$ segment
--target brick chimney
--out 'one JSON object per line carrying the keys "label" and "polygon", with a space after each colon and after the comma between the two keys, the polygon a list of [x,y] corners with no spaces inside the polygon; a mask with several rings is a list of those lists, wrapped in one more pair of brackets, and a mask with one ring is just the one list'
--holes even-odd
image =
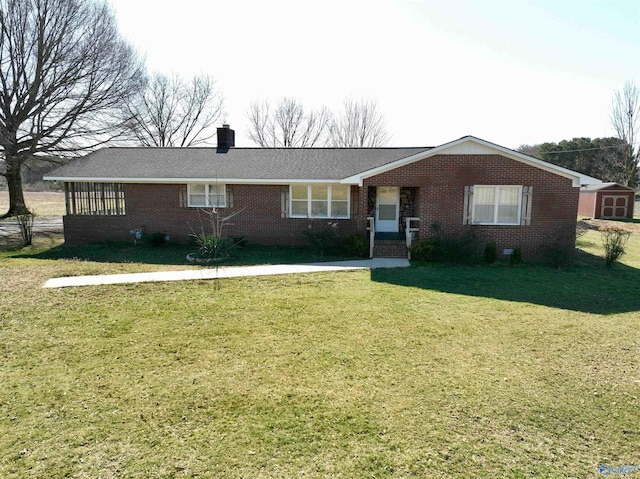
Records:
{"label": "brick chimney", "polygon": [[221,128],[217,128],[217,149],[226,149],[230,148],[235,147],[235,131],[231,129],[228,124],[223,124]]}

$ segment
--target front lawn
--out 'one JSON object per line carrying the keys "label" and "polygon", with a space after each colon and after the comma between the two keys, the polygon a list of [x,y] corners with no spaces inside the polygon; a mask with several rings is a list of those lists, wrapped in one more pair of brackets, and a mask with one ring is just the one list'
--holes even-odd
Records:
{"label": "front lawn", "polygon": [[[54,247],[22,253],[22,256],[26,256],[50,260],[79,260],[102,264],[112,263],[129,264],[134,264],[143,269],[151,268],[156,269],[155,265],[159,265],[161,269],[168,269],[164,266],[175,266],[183,269],[194,265],[186,260],[187,254],[197,251],[197,246],[190,244],[182,244],[168,243],[158,247],[142,244],[136,245],[132,242],[100,242],[84,244],[60,244]],[[266,264],[290,264],[354,259],[343,255],[333,254],[319,255],[308,246],[270,246],[251,244],[233,249],[230,257],[218,263],[223,266],[232,266]]]}
{"label": "front lawn", "polygon": [[140,478],[219,477],[231,478],[276,477],[508,477],[600,477],[599,465],[639,465],[640,437],[640,244],[638,235],[631,237],[628,254],[613,269],[604,268],[597,232],[591,231],[580,240],[584,250],[575,269],[566,271],[534,266],[461,266],[431,265],[395,270],[359,271],[174,283],[138,284],[44,290],[40,285],[53,276],[158,268],[162,265],[47,258],[47,253],[4,252],[0,256],[0,477],[125,477]]}

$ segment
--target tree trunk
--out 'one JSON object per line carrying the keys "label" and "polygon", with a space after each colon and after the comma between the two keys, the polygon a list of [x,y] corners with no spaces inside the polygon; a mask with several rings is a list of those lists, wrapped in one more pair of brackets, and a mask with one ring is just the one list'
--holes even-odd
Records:
{"label": "tree trunk", "polygon": [[0,218],[4,218],[21,214],[25,214],[29,213],[24,200],[23,190],[22,186],[21,167],[22,163],[19,158],[14,157],[7,154],[5,158],[6,164],[6,173],[5,175],[9,192],[9,210],[3,215]]}

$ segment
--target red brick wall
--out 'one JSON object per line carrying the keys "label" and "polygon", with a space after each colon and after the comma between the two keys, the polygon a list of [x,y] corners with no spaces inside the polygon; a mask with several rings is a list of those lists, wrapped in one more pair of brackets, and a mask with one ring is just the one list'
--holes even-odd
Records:
{"label": "red brick wall", "polygon": [[[566,248],[574,245],[579,188],[573,187],[571,180],[499,155],[439,155],[366,179],[360,195],[361,211],[366,211],[366,191],[368,186],[404,186],[419,188],[419,207],[417,213],[420,218],[420,239],[429,236],[431,226],[436,222],[443,235],[458,235],[469,230],[475,231],[484,241],[496,241],[499,254],[506,248],[521,248],[525,259],[543,259],[546,250],[558,239]],[[463,225],[464,187],[478,184],[493,185],[520,185],[533,187],[531,224],[527,226],[499,226]]]}
{"label": "red brick wall", "polygon": [[[131,240],[130,229],[142,229],[143,233],[165,232],[176,242],[186,242],[192,230],[200,232],[200,218],[207,219],[198,208],[180,207],[180,191],[185,185],[157,184],[126,184],[125,188],[126,216],[66,216],[64,220],[66,241],[71,242],[110,240]],[[331,227],[341,236],[347,236],[358,231],[358,200],[357,187],[353,187],[351,205],[352,211],[350,220],[338,219],[305,219],[281,218],[281,194],[286,185],[227,185],[233,207],[223,209],[227,213],[237,212],[238,214],[229,220],[229,225],[225,232],[225,236],[246,236],[249,242],[265,244],[303,244],[303,231],[312,228],[316,230]]]}
{"label": "red brick wall", "polygon": [[[337,232],[344,236],[358,232],[365,234],[367,211],[367,190],[369,186],[397,186],[418,188],[416,195],[418,203],[415,212],[420,218],[420,237],[424,238],[431,234],[430,226],[437,222],[443,234],[457,235],[472,229],[485,241],[496,241],[499,253],[506,248],[521,247],[525,259],[542,258],[546,249],[560,238],[565,246],[572,247],[574,243],[579,188],[573,188],[570,180],[498,155],[439,155],[366,179],[363,188],[351,187],[351,220],[316,220],[281,218],[281,193],[285,185],[227,185],[234,201],[232,207],[225,211],[240,211],[231,221],[227,236],[246,236],[250,242],[269,244],[299,244],[303,241],[302,232],[309,228],[326,228],[329,223],[334,224]],[[180,191],[185,185],[126,184],[125,193],[127,215],[120,217],[82,216],[65,216],[65,237],[68,242],[113,239],[130,240],[129,230],[139,228],[148,234],[158,231],[166,232],[175,240],[181,242],[187,241],[192,228],[199,231],[198,209],[180,206]],[[532,223],[528,226],[497,226],[463,225],[464,187],[477,184],[533,186]]]}

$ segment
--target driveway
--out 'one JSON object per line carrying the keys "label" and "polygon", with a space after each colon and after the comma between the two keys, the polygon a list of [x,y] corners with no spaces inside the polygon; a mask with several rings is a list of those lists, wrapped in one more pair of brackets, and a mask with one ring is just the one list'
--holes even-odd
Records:
{"label": "driveway", "polygon": [[[36,217],[34,220],[33,233],[49,233],[47,234],[56,233],[63,234],[63,226],[62,217],[58,216],[53,217]],[[20,228],[15,218],[8,218],[0,221],[0,238],[7,238],[20,235]]]}

